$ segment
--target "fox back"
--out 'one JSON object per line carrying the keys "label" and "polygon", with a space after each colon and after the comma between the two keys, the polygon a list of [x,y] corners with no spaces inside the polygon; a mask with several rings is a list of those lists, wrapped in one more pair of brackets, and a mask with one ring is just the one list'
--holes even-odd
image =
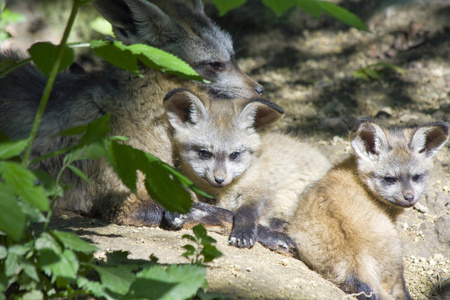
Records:
{"label": "fox back", "polygon": [[[248,102],[237,99],[229,101],[211,101],[204,95],[198,96],[187,90],[174,90],[166,96],[164,105],[173,129],[173,140],[176,153],[177,167],[198,186],[215,198],[213,202],[216,206],[235,212],[230,239],[231,244],[241,247],[252,247],[257,238],[258,225],[269,227],[281,220],[287,221],[294,212],[300,195],[307,185],[322,177],[329,168],[329,163],[318,150],[295,138],[278,133],[266,132],[269,127],[283,115],[283,110],[271,102],[259,99]],[[258,240],[264,244],[264,240]]]}
{"label": "fox back", "polygon": [[354,131],[350,134],[351,142],[354,154],[331,169],[318,183],[313,185],[301,198],[296,212],[286,232],[297,243],[299,257],[309,266],[338,285],[346,292],[359,293],[358,299],[412,299],[406,288],[403,273],[402,253],[395,222],[400,213],[417,202],[425,189],[428,176],[433,164],[433,157],[448,139],[448,124],[441,122],[429,123],[413,129],[404,129],[386,130],[367,118],[360,118]]}

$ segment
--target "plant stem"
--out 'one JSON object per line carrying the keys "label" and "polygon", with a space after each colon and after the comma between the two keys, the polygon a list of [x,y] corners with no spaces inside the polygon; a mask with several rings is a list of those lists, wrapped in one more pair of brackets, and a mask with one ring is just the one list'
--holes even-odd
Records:
{"label": "plant stem", "polygon": [[56,55],[56,59],[48,78],[40,103],[38,109],[37,113],[32,126],[29,138],[28,144],[24,152],[22,163],[25,167],[29,166],[30,162],[29,160],[34,140],[35,140],[39,126],[47,104],[54,83],[62,60],[64,52],[71,29],[74,23],[75,18],[79,8],[82,4],[82,0],[74,0],[72,10],[61,41],[58,47]]}
{"label": "plant stem", "polygon": [[29,58],[17,62],[15,61],[6,69],[1,72],[0,73],[0,78],[4,76],[15,69],[18,68],[23,65],[31,61],[31,58]]}

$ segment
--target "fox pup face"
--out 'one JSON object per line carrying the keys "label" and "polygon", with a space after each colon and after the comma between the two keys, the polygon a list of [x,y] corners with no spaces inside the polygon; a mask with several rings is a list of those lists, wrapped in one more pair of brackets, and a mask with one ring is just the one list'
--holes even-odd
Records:
{"label": "fox pup face", "polygon": [[382,201],[395,206],[404,207],[411,207],[419,200],[425,190],[429,174],[433,166],[433,157],[448,139],[448,124],[441,122],[429,123],[413,129],[393,130],[384,130],[367,118],[360,118],[356,129],[351,135],[351,143],[357,158],[358,175],[369,190]]}
{"label": "fox pup face", "polygon": [[206,184],[214,187],[221,188],[227,186],[248,169],[254,158],[258,156],[260,145],[260,138],[259,133],[283,115],[282,109],[270,102],[262,100],[244,101],[239,99],[229,100],[202,100],[188,90],[182,89],[169,92],[165,99],[164,104],[170,122],[174,130],[173,135],[178,150],[182,165],[190,170],[188,176],[198,185]]}

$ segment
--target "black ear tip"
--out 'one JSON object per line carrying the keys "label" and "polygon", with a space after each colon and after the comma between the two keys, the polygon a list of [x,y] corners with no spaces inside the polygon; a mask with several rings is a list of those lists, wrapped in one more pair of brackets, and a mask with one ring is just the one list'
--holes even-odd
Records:
{"label": "black ear tip", "polygon": [[373,118],[366,116],[360,116],[362,117],[358,117],[352,130],[352,132],[356,132],[363,123],[375,123],[375,120]]}
{"label": "black ear tip", "polygon": [[168,100],[175,94],[183,92],[187,92],[191,93],[193,92],[186,88],[176,88],[178,89],[174,89],[168,92],[165,96],[163,100],[163,101],[167,101]]}
{"label": "black ear tip", "polygon": [[264,104],[268,107],[269,107],[279,113],[284,115],[285,113],[284,109],[280,106],[271,101],[264,99],[259,98],[255,98],[249,101],[252,102],[259,102]]}

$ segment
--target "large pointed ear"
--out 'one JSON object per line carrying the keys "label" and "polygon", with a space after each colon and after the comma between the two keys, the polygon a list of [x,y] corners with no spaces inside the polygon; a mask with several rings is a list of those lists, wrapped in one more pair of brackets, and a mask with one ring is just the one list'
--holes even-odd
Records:
{"label": "large pointed ear", "polygon": [[118,39],[128,44],[141,42],[142,44],[145,40],[154,41],[154,46],[158,46],[158,44],[164,42],[164,38],[168,38],[168,34],[172,34],[177,32],[177,28],[171,17],[154,4],[145,0],[94,0],[93,5],[100,14],[112,24],[114,33]]}
{"label": "large pointed ear", "polygon": [[202,0],[188,0],[190,1],[186,1],[186,5],[188,5],[192,10],[197,12],[200,13],[204,13],[204,9],[203,5]]}
{"label": "large pointed ear", "polygon": [[388,151],[389,146],[385,132],[371,119],[367,117],[360,117],[357,121],[355,127],[350,135],[351,144],[357,156],[361,158],[366,158],[371,159],[379,155],[383,151]]}
{"label": "large pointed ear", "polygon": [[445,144],[448,139],[449,133],[449,124],[442,122],[435,122],[431,123],[428,123],[421,126],[416,129],[412,136],[409,146],[413,151],[420,153],[424,153],[427,157],[431,157],[435,155],[439,150]]}
{"label": "large pointed ear", "polygon": [[271,125],[278,120],[284,116],[284,110],[276,104],[266,100],[258,99],[257,100],[253,100],[247,103],[241,112],[238,116],[237,121],[238,125],[242,128],[253,128],[258,131],[262,130],[266,128]]}
{"label": "large pointed ear", "polygon": [[171,91],[165,96],[163,105],[166,112],[169,118],[169,122],[171,123],[174,128],[185,127],[186,124],[195,124],[204,119],[209,118],[209,115],[207,111],[203,102],[194,94],[190,90],[186,89],[176,89]]}

